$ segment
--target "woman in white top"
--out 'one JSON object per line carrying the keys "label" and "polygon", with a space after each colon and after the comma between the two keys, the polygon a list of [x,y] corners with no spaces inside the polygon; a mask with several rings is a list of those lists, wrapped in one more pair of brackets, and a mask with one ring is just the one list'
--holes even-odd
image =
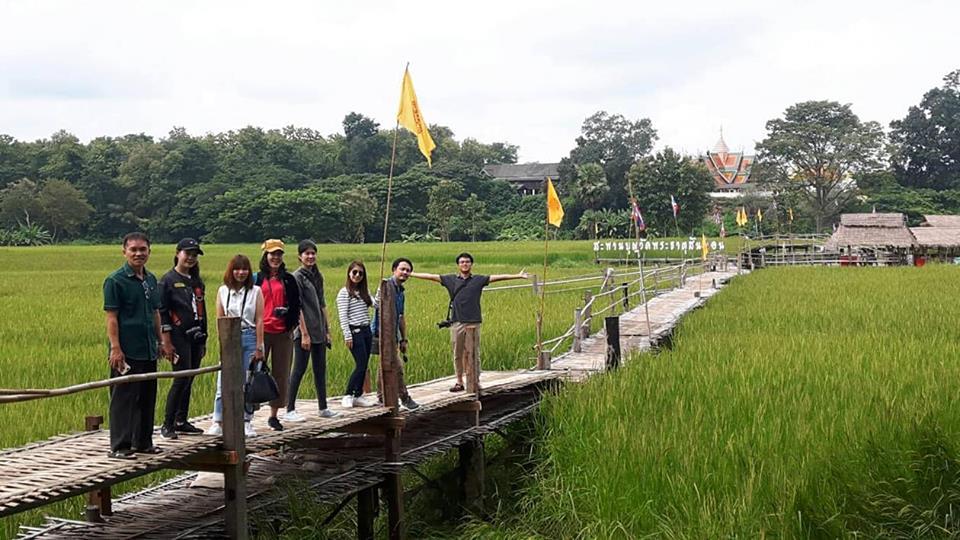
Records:
{"label": "woman in white top", "polygon": [[[219,288],[217,296],[217,317],[241,317],[241,344],[243,368],[242,373],[246,376],[252,359],[262,360],[264,353],[264,336],[263,323],[264,301],[260,288],[253,284],[250,259],[240,253],[231,259],[224,274],[223,285]],[[213,417],[214,422],[205,433],[209,435],[222,435],[222,413],[223,415],[221,373],[218,374]],[[245,437],[257,436],[251,424],[253,414],[245,412]]]}
{"label": "woman in white top", "polygon": [[372,301],[368,291],[365,267],[360,260],[355,260],[348,266],[346,284],[338,293],[336,298],[339,320],[346,344],[355,360],[355,368],[349,380],[342,404],[345,408],[356,406],[372,406],[376,404],[374,400],[363,397],[363,385],[371,352],[372,340],[369,311]]}

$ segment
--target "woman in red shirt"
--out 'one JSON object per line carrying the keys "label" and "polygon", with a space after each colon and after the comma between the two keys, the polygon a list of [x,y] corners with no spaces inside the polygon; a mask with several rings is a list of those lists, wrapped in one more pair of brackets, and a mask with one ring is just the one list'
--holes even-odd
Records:
{"label": "woman in red shirt", "polygon": [[287,272],[283,261],[284,243],[278,239],[267,239],[262,246],[263,254],[256,283],[261,289],[264,299],[264,358],[271,360],[271,368],[279,390],[278,398],[270,402],[271,412],[268,424],[276,432],[284,428],[277,417],[280,406],[286,403],[293,349],[292,331],[298,326],[300,314],[300,298],[299,289],[294,276]]}

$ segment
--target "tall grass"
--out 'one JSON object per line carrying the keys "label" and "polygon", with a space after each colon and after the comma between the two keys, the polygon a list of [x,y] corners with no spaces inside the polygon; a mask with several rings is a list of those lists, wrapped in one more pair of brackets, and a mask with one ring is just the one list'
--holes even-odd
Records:
{"label": "tall grass", "polygon": [[[541,422],[543,464],[524,501],[522,515],[495,526],[498,537],[624,538],[819,537],[915,537],[960,535],[960,487],[958,383],[960,376],[960,269],[942,266],[922,268],[798,268],[762,271],[736,281],[704,309],[682,322],[672,351],[638,357],[617,373],[599,377],[545,400]],[[463,532],[480,538],[494,533],[490,527],[475,523]]]}

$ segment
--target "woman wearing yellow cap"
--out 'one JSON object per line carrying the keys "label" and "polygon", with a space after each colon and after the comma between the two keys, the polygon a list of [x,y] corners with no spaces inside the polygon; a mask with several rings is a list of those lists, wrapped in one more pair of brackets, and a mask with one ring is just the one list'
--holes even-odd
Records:
{"label": "woman wearing yellow cap", "polygon": [[271,361],[271,368],[279,390],[278,398],[270,402],[271,412],[268,424],[274,431],[280,431],[284,428],[277,417],[280,406],[286,405],[288,384],[293,351],[292,331],[298,326],[300,314],[300,293],[295,277],[287,272],[283,261],[284,243],[278,239],[268,239],[262,245],[263,255],[260,262],[260,270],[255,284],[260,287],[264,298],[264,333],[265,357]]}

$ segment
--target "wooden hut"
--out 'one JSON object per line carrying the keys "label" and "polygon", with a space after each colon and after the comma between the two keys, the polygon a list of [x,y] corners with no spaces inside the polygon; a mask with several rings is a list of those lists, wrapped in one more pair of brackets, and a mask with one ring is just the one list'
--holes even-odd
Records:
{"label": "wooden hut", "polygon": [[960,216],[950,215],[924,215],[924,221],[920,227],[915,227],[910,229],[916,240],[915,257],[922,257],[926,260],[952,261],[955,257],[960,257]]}
{"label": "wooden hut", "polygon": [[900,213],[864,213],[860,214],[842,214],[840,223],[837,229],[824,245],[824,251],[839,253],[842,261],[847,260],[853,263],[864,262],[886,264],[905,264],[916,247],[916,240],[906,223],[904,215]]}

